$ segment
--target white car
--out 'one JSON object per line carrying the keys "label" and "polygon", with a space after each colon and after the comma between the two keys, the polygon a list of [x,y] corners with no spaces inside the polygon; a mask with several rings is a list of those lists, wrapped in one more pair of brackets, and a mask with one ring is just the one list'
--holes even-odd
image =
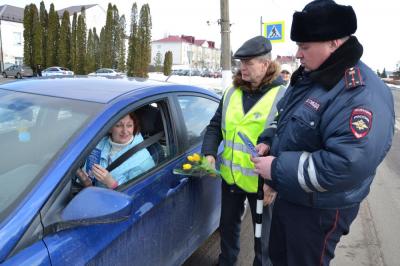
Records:
{"label": "white car", "polygon": [[42,76],[73,76],[74,74],[74,72],[66,68],[57,66],[52,66],[54,67],[50,67],[42,71]]}
{"label": "white car", "polygon": [[105,68],[101,68],[95,71],[95,72],[87,74],[90,76],[100,76],[111,77],[115,77],[119,76],[120,77],[125,76],[125,74],[117,71],[115,69]]}

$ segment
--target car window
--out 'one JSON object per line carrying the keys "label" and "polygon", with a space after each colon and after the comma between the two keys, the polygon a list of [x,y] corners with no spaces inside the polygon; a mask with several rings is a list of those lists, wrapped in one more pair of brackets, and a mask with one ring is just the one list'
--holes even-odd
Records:
{"label": "car window", "polygon": [[[112,119],[106,127],[109,128],[106,135],[102,136],[96,146],[95,150],[87,151],[91,154],[86,157],[84,162],[79,165],[83,165],[82,170],[89,174],[91,161],[95,160],[99,164],[106,169],[115,161],[119,160],[118,158],[123,158],[121,163],[114,169],[110,173],[114,180],[118,182],[119,186],[127,186],[144,176],[152,170],[162,164],[173,155],[175,151],[167,140],[166,127],[164,123],[167,119],[163,117],[165,103],[157,102],[153,102],[132,111],[126,113],[117,119]],[[135,113],[135,117],[140,129],[139,134],[135,135],[130,142],[116,153],[112,153],[112,147],[114,147],[117,140],[112,139],[112,129],[114,125],[118,124],[120,119],[124,118],[131,113]],[[93,178],[93,184],[97,186],[104,187],[105,185]],[[130,150],[134,150],[134,153],[124,157],[125,152],[126,154]],[[143,146],[137,150],[138,146]],[[118,132],[118,128],[115,130]]]}
{"label": "car window", "polygon": [[179,96],[178,99],[180,107],[181,108],[184,121],[187,131],[188,135],[188,139],[189,145],[196,144],[202,141],[206,128],[214,114],[218,106],[218,103],[212,100],[206,98],[194,96]]}
{"label": "car window", "polygon": [[2,156],[0,163],[0,181],[3,185],[0,188],[0,221],[2,216],[15,205],[18,201],[41,176],[39,173],[43,171],[81,127],[85,126],[90,118],[103,106],[100,104],[25,93],[13,92],[0,89],[0,146],[7,156]]}

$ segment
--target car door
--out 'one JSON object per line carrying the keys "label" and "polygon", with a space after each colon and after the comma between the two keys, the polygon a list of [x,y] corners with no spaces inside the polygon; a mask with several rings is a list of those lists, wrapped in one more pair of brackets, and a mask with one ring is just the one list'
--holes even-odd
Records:
{"label": "car door", "polygon": [[[97,265],[178,265],[185,260],[210,232],[205,235],[201,235],[207,230],[196,231],[194,218],[198,216],[196,207],[202,204],[198,202],[207,196],[195,193],[205,193],[203,182],[194,181],[185,176],[181,176],[172,174],[173,168],[180,164],[187,154],[179,141],[184,135],[177,112],[173,104],[175,100],[169,96],[164,98],[145,103],[139,105],[157,106],[162,116],[162,122],[165,135],[164,142],[165,160],[160,162],[153,168],[132,181],[117,189],[132,199],[132,211],[130,216],[124,221],[92,223],[84,221],[70,229],[47,233],[43,239],[48,249],[52,265],[78,265],[82,264]],[[105,131],[124,114],[120,113],[117,117],[104,126]],[[45,228],[49,228],[44,220]],[[51,221],[51,217],[46,219]]]}
{"label": "car door", "polygon": [[17,67],[19,66],[15,65],[10,69],[10,74],[8,75],[15,77],[17,72]]}
{"label": "car door", "polygon": [[[201,153],[201,146],[206,129],[218,106],[218,102],[215,98],[207,97],[203,95],[194,94],[177,94],[176,99],[180,114],[184,123],[186,144],[187,150],[186,154]],[[199,178],[192,177],[190,180],[193,186],[193,193],[198,196],[194,200],[194,208],[197,210],[194,214],[194,225],[193,230],[204,235],[212,228],[217,228],[220,214],[220,202],[221,198],[220,193],[220,179],[216,177],[208,176]]]}

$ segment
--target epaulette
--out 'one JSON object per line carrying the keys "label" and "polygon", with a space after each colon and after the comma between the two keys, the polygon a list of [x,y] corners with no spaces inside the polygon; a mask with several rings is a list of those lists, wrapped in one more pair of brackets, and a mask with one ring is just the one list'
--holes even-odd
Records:
{"label": "epaulette", "polygon": [[352,89],[362,85],[364,85],[364,84],[360,71],[359,67],[352,67],[345,70],[345,84],[347,89]]}

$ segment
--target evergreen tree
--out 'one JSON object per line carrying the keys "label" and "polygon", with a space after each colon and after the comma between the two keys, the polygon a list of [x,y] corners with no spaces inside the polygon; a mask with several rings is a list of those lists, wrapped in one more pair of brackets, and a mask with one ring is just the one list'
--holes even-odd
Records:
{"label": "evergreen tree", "polygon": [[167,51],[165,54],[164,58],[163,71],[164,75],[167,76],[171,75],[172,71],[173,60],[173,56],[172,51]]}
{"label": "evergreen tree", "polygon": [[382,73],[381,76],[383,78],[387,78],[387,76],[386,69],[384,68]]}
{"label": "evergreen tree", "polygon": [[112,66],[113,70],[118,68],[118,63],[120,48],[121,44],[120,27],[119,21],[120,19],[118,10],[116,6],[117,5],[113,5],[112,14],[113,12],[112,25],[112,52]]}
{"label": "evergreen tree", "polygon": [[146,78],[148,77],[148,67],[151,62],[151,44],[150,46],[151,38],[151,31],[152,25],[150,13],[150,9],[148,4],[144,4],[140,11],[140,15],[138,31],[138,37],[140,50],[139,52],[140,58],[139,63],[140,61],[140,66],[138,76]]}
{"label": "evergreen tree", "polygon": [[70,17],[69,13],[66,9],[63,14],[60,31],[59,50],[58,49],[59,62],[60,66],[66,67],[70,69],[71,69],[71,32]]}
{"label": "evergreen tree", "polygon": [[94,69],[96,70],[101,67],[101,61],[100,44],[100,40],[98,35],[97,34],[95,26],[93,29],[93,43],[94,55],[95,65]]}
{"label": "evergreen tree", "polygon": [[131,20],[130,29],[129,44],[127,63],[127,76],[131,77],[136,75],[138,71],[139,54],[138,43],[138,17],[137,4],[133,3],[131,10]]}
{"label": "evergreen tree", "polygon": [[41,64],[42,68],[46,68],[47,64],[46,57],[47,45],[47,41],[48,21],[48,14],[43,1],[41,1],[40,4],[40,14],[39,18],[42,29],[42,35],[41,39],[42,47],[42,55]]}
{"label": "evergreen tree", "polygon": [[113,37],[113,8],[111,4],[112,3],[109,3],[107,11],[106,24],[104,30],[104,40],[100,40],[103,41],[103,47],[104,51],[102,63],[103,67],[112,68],[113,62],[113,46],[114,42]]}
{"label": "evergreen tree", "polygon": [[31,66],[32,66],[33,62],[32,54],[33,40],[33,31],[32,18],[31,5],[27,5],[24,10],[24,14],[23,23],[24,29],[23,33],[24,41],[24,48],[23,55],[24,59],[24,64]]}
{"label": "evergreen tree", "polygon": [[376,73],[378,77],[381,77],[381,74],[378,68]]}
{"label": "evergreen tree", "polygon": [[50,66],[58,65],[58,58],[57,53],[58,49],[59,31],[60,26],[59,25],[59,18],[57,13],[55,10],[53,2],[52,4],[51,2],[49,14],[48,28],[46,57],[47,65]]}
{"label": "evergreen tree", "polygon": [[118,65],[117,69],[121,72],[125,72],[125,67],[126,47],[125,42],[126,36],[125,32],[126,24],[125,17],[126,16],[122,15],[119,21],[118,28],[118,33],[119,37],[118,38],[119,42],[118,61]]}
{"label": "evergreen tree", "polygon": [[160,72],[161,70],[162,63],[162,59],[160,51],[159,50],[156,54],[156,55],[153,60],[154,60],[154,64],[155,70],[156,72]]}
{"label": "evergreen tree", "polygon": [[75,73],[77,70],[77,14],[78,13],[74,12],[73,17],[71,29],[71,68]]}
{"label": "evergreen tree", "polygon": [[85,11],[85,7],[83,6],[81,10],[81,14],[78,16],[77,31],[77,68],[76,73],[79,74],[86,74],[86,68],[85,64],[86,58],[86,49],[87,41],[86,32]]}
{"label": "evergreen tree", "polygon": [[105,53],[106,49],[105,32],[105,27],[102,27],[101,31],[100,32],[100,39],[99,37],[100,43],[99,47],[100,53],[100,67],[105,67],[105,66],[104,62],[106,61],[106,57]]}
{"label": "evergreen tree", "polygon": [[33,31],[32,29],[33,33],[32,40],[33,38],[32,49],[33,59],[31,67],[34,71],[35,74],[37,74],[37,65],[41,65],[42,63],[43,56],[42,55],[44,51],[42,49],[42,28],[41,24],[39,20],[39,14],[36,5],[32,4],[31,5]]}
{"label": "evergreen tree", "polygon": [[93,33],[91,29],[89,29],[87,45],[86,67],[87,72],[92,72],[96,70],[95,59],[95,44],[94,37]]}
{"label": "evergreen tree", "polygon": [[36,5],[31,4],[26,6],[24,10],[24,17],[23,21],[24,29],[23,33],[24,39],[24,50],[23,54],[24,58],[24,64],[30,66],[36,74],[36,65],[41,63],[42,57],[41,37],[42,33],[39,18],[39,14]]}

